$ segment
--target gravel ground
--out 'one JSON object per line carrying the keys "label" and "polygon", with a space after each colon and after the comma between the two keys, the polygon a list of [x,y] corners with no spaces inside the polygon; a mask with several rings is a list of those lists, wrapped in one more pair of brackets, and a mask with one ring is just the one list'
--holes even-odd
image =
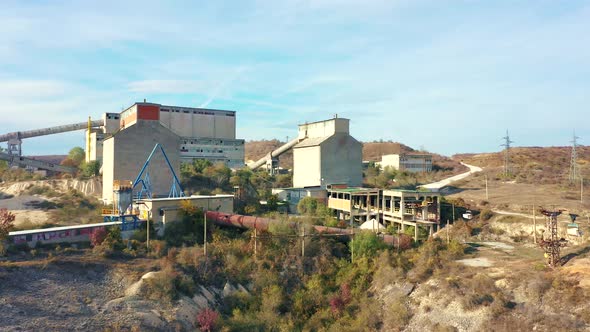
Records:
{"label": "gravel ground", "polygon": [[106,328],[116,325],[129,327],[139,324],[136,318],[121,313],[105,311],[103,307],[107,302],[123,295],[128,282],[116,271],[103,264],[88,263],[71,260],[45,264],[40,263],[34,266],[15,266],[5,267],[0,264],[0,310],[3,314],[0,318],[0,331],[102,331]]}
{"label": "gravel ground", "polygon": [[9,210],[24,210],[33,209],[35,203],[46,201],[44,198],[38,196],[26,195],[19,196],[15,196],[10,198],[0,199],[0,207],[5,208]]}
{"label": "gravel ground", "polygon": [[14,223],[17,227],[24,223],[41,224],[51,221],[51,217],[48,211],[34,208],[36,204],[46,201],[46,199],[38,196],[24,195],[8,198],[0,199],[0,208],[7,208],[10,212],[14,214],[16,218]]}

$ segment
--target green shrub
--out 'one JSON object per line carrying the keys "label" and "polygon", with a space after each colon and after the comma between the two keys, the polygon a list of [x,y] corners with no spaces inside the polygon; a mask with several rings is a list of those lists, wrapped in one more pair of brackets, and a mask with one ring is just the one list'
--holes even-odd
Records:
{"label": "green shrub", "polygon": [[149,299],[166,303],[172,303],[178,296],[178,291],[176,285],[177,281],[176,280],[179,274],[170,266],[158,272],[152,277],[144,280],[147,287],[145,296]]}
{"label": "green shrub", "polygon": [[384,310],[384,315],[383,319],[384,327],[386,327],[392,331],[401,331],[409,322],[412,316],[412,315],[410,310],[404,301],[404,298],[398,298],[392,302],[386,310]]}
{"label": "green shrub", "polygon": [[487,221],[491,219],[493,217],[494,213],[489,209],[483,209],[480,213],[480,219],[483,221]]}
{"label": "green shrub", "polygon": [[191,247],[183,247],[179,249],[176,258],[176,262],[187,271],[196,271],[204,260],[203,249],[197,246]]}
{"label": "green shrub", "polygon": [[153,257],[160,258],[165,256],[166,252],[167,246],[165,241],[157,240],[152,240],[151,242],[150,240],[150,245],[149,249],[150,253]]}
{"label": "green shrub", "polygon": [[354,238],[349,244],[350,250],[354,253],[355,257],[360,257],[365,256],[370,258],[375,256],[378,252],[388,247],[377,237],[377,235],[369,231],[362,231],[355,234]]}
{"label": "green shrub", "polygon": [[118,251],[121,251],[126,248],[126,247],[122,240],[121,235],[121,231],[119,226],[112,226],[108,228],[107,234],[103,241],[99,244],[93,247],[93,251],[94,253],[104,257],[109,257],[113,255]]}
{"label": "green shrub", "polygon": [[167,223],[164,232],[164,238],[168,245],[179,247],[183,245],[193,245],[196,243],[203,243],[204,219],[203,210],[194,206],[188,201],[182,202],[179,216],[179,220]]}

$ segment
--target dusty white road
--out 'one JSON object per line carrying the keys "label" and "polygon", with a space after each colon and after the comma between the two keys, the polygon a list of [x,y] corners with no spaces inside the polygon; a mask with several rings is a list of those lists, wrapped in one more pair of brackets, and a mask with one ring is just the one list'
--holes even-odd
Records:
{"label": "dusty white road", "polygon": [[420,186],[421,188],[430,189],[440,189],[452,183],[453,182],[461,180],[475,173],[483,171],[482,170],[482,168],[476,166],[470,165],[464,163],[460,163],[463,165],[469,168],[469,171],[461,174],[456,175],[440,181]]}

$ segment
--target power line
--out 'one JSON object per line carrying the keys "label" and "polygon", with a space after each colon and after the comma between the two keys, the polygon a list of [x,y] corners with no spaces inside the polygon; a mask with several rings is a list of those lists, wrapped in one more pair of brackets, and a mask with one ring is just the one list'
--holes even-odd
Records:
{"label": "power line", "polygon": [[570,174],[569,179],[571,183],[575,182],[577,177],[580,176],[578,167],[577,162],[577,150],[576,152],[577,144],[577,139],[580,138],[576,136],[574,130],[573,135],[573,140],[569,142],[573,143],[572,144],[571,156],[570,169]]}
{"label": "power line", "polygon": [[506,136],[502,138],[505,142],[506,143],[499,145],[505,148],[504,163],[504,177],[508,177],[510,173],[510,166],[509,151],[511,146],[510,144],[515,142],[510,140],[509,133],[507,129],[506,132]]}

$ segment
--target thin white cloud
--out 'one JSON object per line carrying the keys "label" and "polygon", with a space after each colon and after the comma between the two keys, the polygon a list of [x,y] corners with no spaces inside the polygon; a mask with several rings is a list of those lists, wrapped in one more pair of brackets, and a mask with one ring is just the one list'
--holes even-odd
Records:
{"label": "thin white cloud", "polygon": [[41,98],[63,96],[68,87],[68,83],[51,80],[22,80],[19,79],[15,80],[0,80],[0,100],[23,98],[29,99],[36,98]]}
{"label": "thin white cloud", "polygon": [[197,80],[142,80],[128,83],[128,90],[132,92],[141,93],[194,93],[203,91],[206,87],[205,81]]}
{"label": "thin white cloud", "polygon": [[234,73],[223,80],[217,85],[209,95],[206,101],[202,103],[199,107],[203,108],[208,106],[222,91],[230,87],[230,85],[240,77],[247,69],[247,68],[241,65]]}
{"label": "thin white cloud", "polygon": [[[10,76],[0,83],[0,129],[5,129],[8,123],[3,116],[18,113],[19,117],[9,116],[10,126],[27,127],[43,123],[75,122],[93,112],[116,111],[136,100],[157,96],[161,103],[215,105],[238,110],[239,133],[272,135],[259,132],[260,120],[247,118],[246,114],[270,113],[287,123],[318,120],[335,113],[349,116],[363,136],[377,135],[381,132],[420,140],[407,128],[391,129],[391,123],[410,123],[419,118],[423,131],[436,134],[449,115],[457,116],[511,112],[549,114],[553,108],[580,109],[586,104],[590,53],[588,34],[590,18],[589,7],[552,12],[551,4],[543,2],[524,6],[501,3],[497,5],[467,3],[450,11],[439,1],[382,0],[360,2],[352,0],[305,0],[222,2],[200,3],[194,8],[189,2],[180,8],[147,0],[125,1],[106,0],[101,2],[3,2],[0,13],[0,72]],[[476,130],[491,123],[476,115]],[[576,116],[563,116],[573,123]]]}

